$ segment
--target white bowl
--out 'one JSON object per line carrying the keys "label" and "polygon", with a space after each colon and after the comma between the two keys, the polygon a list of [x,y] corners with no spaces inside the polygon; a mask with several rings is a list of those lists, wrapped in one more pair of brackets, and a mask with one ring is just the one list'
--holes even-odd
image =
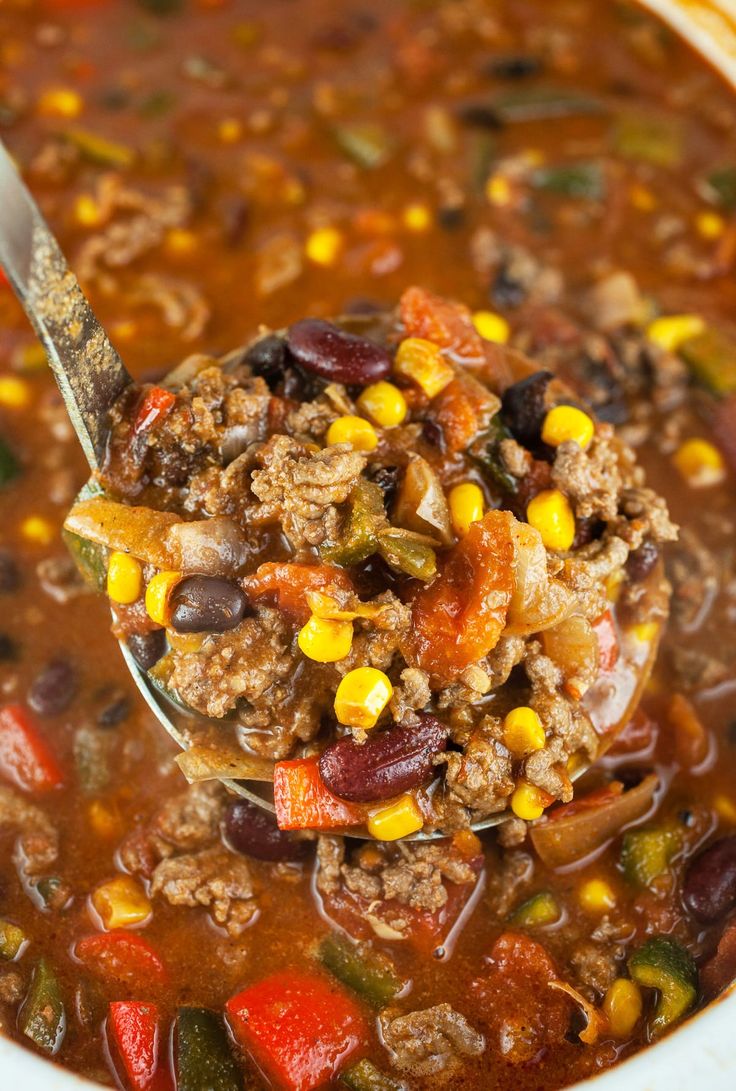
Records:
{"label": "white bowl", "polygon": [[[574,1086],[570,1091],[692,1091],[699,1086],[710,1091],[733,1091],[736,1086],[736,983],[727,993],[688,1021],[662,1041],[645,1049],[626,1061]],[[736,0],[639,0],[694,45],[736,89]],[[100,1086],[62,1068],[0,1036],[0,1091],[99,1091]]]}

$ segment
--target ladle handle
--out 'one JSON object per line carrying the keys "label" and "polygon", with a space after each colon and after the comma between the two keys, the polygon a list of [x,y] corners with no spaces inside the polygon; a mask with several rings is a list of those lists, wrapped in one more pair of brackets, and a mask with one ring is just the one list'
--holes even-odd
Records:
{"label": "ladle handle", "polygon": [[120,358],[93,312],[32,196],[19,175],[7,150],[0,141],[0,263],[43,345],[73,425],[91,468],[96,471],[104,456],[109,430],[109,412],[115,400],[131,379]]}

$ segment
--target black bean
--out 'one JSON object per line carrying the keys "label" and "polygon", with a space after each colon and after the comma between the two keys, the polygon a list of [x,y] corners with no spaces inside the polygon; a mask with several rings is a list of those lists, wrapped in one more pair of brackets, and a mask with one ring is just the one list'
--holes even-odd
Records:
{"label": "black bean", "polygon": [[683,900],[688,910],[701,921],[711,923],[723,917],[736,906],[736,835],[731,835],[713,843],[692,861],[687,870],[683,886]]}
{"label": "black bean", "polygon": [[300,367],[327,380],[352,385],[366,385],[387,377],[392,369],[391,357],[385,348],[370,340],[346,332],[321,319],[304,319],[291,326],[287,333],[288,346],[293,358]]}
{"label": "black bean", "polygon": [[539,371],[507,388],[503,395],[502,402],[503,417],[514,436],[522,445],[533,449],[539,443],[542,425],[547,410],[546,403],[546,392],[553,375],[547,371]]}
{"label": "black bean", "polygon": [[459,107],[458,116],[461,122],[470,127],[491,130],[497,130],[503,127],[497,112],[493,106],[487,103],[479,102],[472,102]]}
{"label": "black bean", "polygon": [[237,584],[219,577],[203,576],[193,576],[184,579],[176,587],[170,598],[172,627],[178,632],[186,633],[205,632],[222,632],[236,628],[243,618],[247,604],[246,596]]}
{"label": "black bean", "polygon": [[8,594],[14,592],[19,588],[21,581],[21,575],[17,564],[13,556],[9,550],[5,549],[0,549],[0,594]]}
{"label": "black bean", "polygon": [[384,498],[384,505],[389,506],[394,498],[401,473],[399,466],[390,465],[392,466],[370,466],[368,475],[370,479],[381,488]]}
{"label": "black bean", "polygon": [[528,288],[510,273],[506,265],[501,265],[493,280],[490,289],[490,299],[500,309],[518,307],[525,300]]}
{"label": "black bean", "polygon": [[493,58],[486,66],[485,71],[490,76],[503,79],[518,80],[537,74],[542,68],[542,62],[540,58],[526,54],[508,54]]}
{"label": "black bean", "polygon": [[648,577],[656,565],[660,555],[660,551],[658,545],[650,539],[645,539],[641,546],[629,555],[625,567],[629,580],[634,583],[642,582]]}
{"label": "black bean", "polygon": [[439,720],[428,714],[420,714],[418,724],[405,727],[396,727],[371,736],[361,745],[355,742],[352,737],[345,737],[327,747],[320,757],[319,768],[324,783],[333,794],[350,801],[365,803],[387,799],[416,787],[427,781],[432,776],[434,756],[446,748],[449,731]]}
{"label": "black bean", "polygon": [[129,716],[132,705],[130,696],[121,690],[115,689],[104,692],[100,695],[104,702],[97,715],[96,720],[97,726],[105,728],[114,727],[120,724]]}
{"label": "black bean", "polygon": [[226,842],[233,850],[265,861],[299,861],[309,853],[309,844],[305,840],[296,838],[288,832],[279,829],[272,815],[247,799],[240,797],[229,802],[226,809],[223,824],[223,831]]}
{"label": "black bean", "polygon": [[422,425],[422,438],[425,442],[443,452],[445,444],[443,428],[437,421],[427,418]]}
{"label": "black bean", "polygon": [[440,226],[445,230],[452,231],[460,229],[464,225],[466,218],[466,212],[464,206],[457,204],[440,206],[437,212],[437,219]]}
{"label": "black bean", "polygon": [[143,670],[150,670],[164,654],[166,649],[166,639],[164,630],[160,629],[147,632],[131,634],[127,639],[127,646],[138,666]]}
{"label": "black bean", "polygon": [[0,661],[8,662],[17,659],[18,655],[18,647],[16,643],[8,634],[0,633]]}
{"label": "black bean", "polygon": [[78,688],[78,683],[75,669],[67,659],[57,658],[48,663],[34,679],[28,692],[28,701],[33,710],[42,715],[49,716],[57,715],[65,710],[74,698]]}
{"label": "black bean", "polygon": [[245,356],[245,362],[251,367],[253,374],[262,377],[266,382],[270,389],[274,389],[283,378],[288,364],[288,352],[286,344],[283,338],[272,334],[264,337],[254,343],[248,350]]}

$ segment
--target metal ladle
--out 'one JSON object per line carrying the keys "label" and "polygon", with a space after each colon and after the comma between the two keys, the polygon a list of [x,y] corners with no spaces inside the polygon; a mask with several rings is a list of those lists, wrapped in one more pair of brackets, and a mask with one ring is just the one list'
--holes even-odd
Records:
{"label": "metal ladle", "polygon": [[[96,317],[31,194],[20,177],[6,149],[0,141],[0,263],[42,344],[75,430],[94,476],[104,459],[108,440],[110,409],[132,379]],[[191,745],[186,726],[196,714],[183,711],[157,689],[145,671],[139,667],[125,643],[120,641],[121,651],[135,684],[157,719],[183,751]],[[642,660],[620,683],[619,698],[623,695],[625,710],[617,724],[622,727],[637,704],[656,652],[656,646],[642,650]],[[241,780],[220,775],[223,785],[273,814],[273,803],[248,788]],[[499,824],[512,816],[510,811],[499,812],[473,825],[478,831]],[[440,831],[420,832],[411,839],[430,839],[443,836]],[[343,831],[354,837],[368,837],[366,830],[351,828]],[[572,776],[576,780],[589,766],[581,765]],[[615,698],[616,682],[609,678],[606,685],[613,685]],[[209,721],[209,726],[216,730],[217,721]],[[615,738],[616,727],[609,732]]]}

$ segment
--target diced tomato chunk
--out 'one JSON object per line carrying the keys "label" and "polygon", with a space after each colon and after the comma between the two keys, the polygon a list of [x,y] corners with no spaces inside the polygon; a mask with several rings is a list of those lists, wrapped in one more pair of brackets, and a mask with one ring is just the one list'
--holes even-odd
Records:
{"label": "diced tomato chunk", "polygon": [[171,1087],[171,1078],[165,1063],[161,1063],[160,1014],[156,1004],[136,1001],[117,1001],[110,1004],[107,1025],[109,1038],[122,1062],[130,1091],[168,1091]]}
{"label": "diced tomato chunk", "polygon": [[448,685],[466,668],[479,660],[495,647],[503,629],[513,588],[514,547],[511,530],[511,515],[506,511],[491,510],[480,520],[472,525],[467,535],[447,553],[440,563],[437,577],[414,597],[412,608],[413,630],[413,656],[417,665],[428,672],[436,685]]}
{"label": "diced tomato chunk", "polygon": [[57,761],[30,713],[19,705],[11,705],[0,709],[0,773],[26,791],[45,792],[58,787],[63,783],[63,774]]}
{"label": "diced tomato chunk", "polygon": [[245,593],[255,598],[265,595],[273,596],[279,609],[299,622],[306,622],[311,614],[305,594],[315,591],[329,594],[339,591],[348,592],[354,589],[349,577],[342,569],[328,565],[306,565],[289,563],[265,562],[251,575],[244,579]]}
{"label": "diced tomato chunk", "polygon": [[112,931],[88,936],[78,941],[75,947],[75,955],[88,969],[108,981],[125,984],[135,989],[144,989],[165,984],[168,976],[164,963],[153,946],[139,935],[121,931]]}
{"label": "diced tomato chunk", "polygon": [[567,818],[586,811],[595,810],[619,797],[623,793],[624,787],[623,783],[614,780],[603,786],[575,799],[570,803],[558,805],[546,812],[546,819],[551,822],[561,818]]}
{"label": "diced tomato chunk", "polygon": [[152,386],[145,393],[138,409],[134,426],[134,433],[138,433],[146,430],[154,425],[158,421],[169,414],[176,403],[176,394],[159,386]]}
{"label": "diced tomato chunk", "polygon": [[277,762],[274,771],[274,800],[278,827],[283,830],[304,829],[328,829],[356,825],[365,821],[367,812],[365,807],[342,800],[330,793],[320,777],[317,757]]}
{"label": "diced tomato chunk", "polygon": [[563,1040],[569,1025],[571,1000],[564,994],[548,986],[559,977],[552,959],[542,945],[525,934],[508,931],[499,936],[493,947],[484,974],[471,985],[471,991],[480,1002],[482,1016],[488,1027],[490,1048],[499,1048],[510,1064],[527,1064],[541,1058],[547,1048]]}
{"label": "diced tomato chunk", "polygon": [[598,641],[598,649],[599,671],[606,673],[614,669],[619,657],[619,640],[615,621],[611,610],[609,609],[592,625]]}
{"label": "diced tomato chunk", "polygon": [[498,399],[488,391],[486,387],[471,376],[461,373],[434,399],[429,416],[440,425],[447,451],[454,453],[465,450],[482,430],[488,427],[489,422],[499,403]]}
{"label": "diced tomato chunk", "polygon": [[483,341],[473,325],[471,314],[467,307],[434,295],[419,287],[411,287],[404,292],[400,301],[400,317],[407,337],[416,337],[431,341],[457,360],[466,363],[482,364],[485,360]]}
{"label": "diced tomato chunk", "polygon": [[278,1085],[288,1091],[311,1091],[334,1078],[350,1057],[367,1043],[367,1026],[358,1004],[335,984],[321,976],[288,971],[277,974],[246,989],[227,1002],[226,1009],[235,1038]]}

